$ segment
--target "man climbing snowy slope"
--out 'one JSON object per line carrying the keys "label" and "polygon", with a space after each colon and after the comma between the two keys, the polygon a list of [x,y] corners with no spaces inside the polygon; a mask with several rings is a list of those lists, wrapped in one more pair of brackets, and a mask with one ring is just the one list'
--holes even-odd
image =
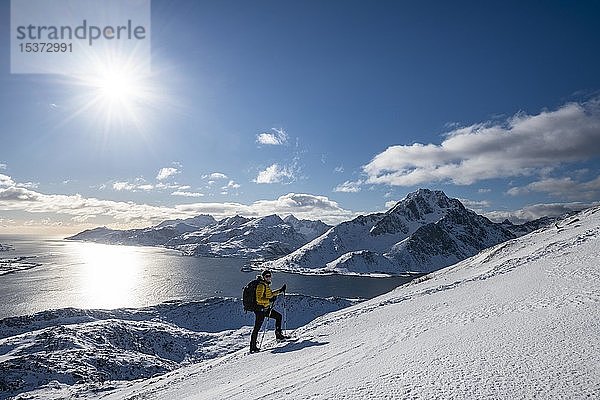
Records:
{"label": "man climbing snowy slope", "polygon": [[250,346],[250,353],[257,352],[260,350],[257,345],[257,340],[258,334],[265,318],[270,318],[275,319],[275,335],[278,340],[283,340],[289,338],[282,333],[282,315],[277,311],[273,309],[272,304],[278,295],[285,292],[286,288],[285,284],[278,290],[272,291],[270,287],[272,277],[272,273],[268,270],[264,270],[261,274],[257,276],[255,294],[256,292],[256,306],[253,310],[255,314],[255,322],[251,337]]}

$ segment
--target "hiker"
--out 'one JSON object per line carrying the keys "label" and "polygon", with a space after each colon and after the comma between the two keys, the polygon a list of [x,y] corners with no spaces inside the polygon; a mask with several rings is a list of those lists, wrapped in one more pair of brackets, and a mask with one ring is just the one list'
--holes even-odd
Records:
{"label": "hiker", "polygon": [[265,318],[270,318],[275,319],[275,335],[277,340],[284,340],[290,338],[282,333],[282,315],[272,308],[272,303],[279,294],[285,292],[286,288],[286,283],[278,290],[272,291],[270,287],[272,277],[272,273],[268,270],[264,270],[257,278],[258,283],[256,286],[256,306],[254,310],[255,316],[255,322],[251,337],[250,347],[251,354],[260,350],[257,345],[257,340],[258,334]]}

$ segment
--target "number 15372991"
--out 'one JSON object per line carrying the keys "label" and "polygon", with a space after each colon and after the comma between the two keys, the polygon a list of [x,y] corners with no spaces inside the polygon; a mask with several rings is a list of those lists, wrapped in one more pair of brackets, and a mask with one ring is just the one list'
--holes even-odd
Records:
{"label": "number 15372991", "polygon": [[63,53],[68,52],[72,52],[72,43],[60,43],[40,42],[28,43],[20,43],[19,46],[20,52],[25,53],[40,53],[44,52],[49,53],[54,53],[61,52]]}

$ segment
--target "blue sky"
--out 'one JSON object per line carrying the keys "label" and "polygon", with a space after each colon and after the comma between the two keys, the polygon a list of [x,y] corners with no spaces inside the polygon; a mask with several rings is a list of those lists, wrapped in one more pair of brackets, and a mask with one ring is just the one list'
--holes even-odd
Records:
{"label": "blue sky", "polygon": [[10,2],[0,3],[0,230],[15,232],[56,230],[72,232],[99,224],[116,227],[145,226],[165,218],[210,213],[220,218],[238,213],[250,216],[274,213],[338,222],[361,213],[380,211],[419,187],[440,189],[493,219],[523,220],[596,204],[600,199],[600,28],[600,3],[589,1],[449,2],[351,1],[152,1],[152,73],[137,77],[132,89],[133,114],[101,107],[84,107],[92,89],[69,76],[10,74]]}

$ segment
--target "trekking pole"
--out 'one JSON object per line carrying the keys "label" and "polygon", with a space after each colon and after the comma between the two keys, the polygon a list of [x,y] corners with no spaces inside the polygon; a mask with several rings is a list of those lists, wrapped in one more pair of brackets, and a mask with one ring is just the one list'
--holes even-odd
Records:
{"label": "trekking pole", "polygon": [[262,334],[260,344],[261,349],[262,347],[262,345],[265,334],[266,331],[268,326],[271,313],[273,307],[271,304],[268,309],[268,313],[265,318],[267,320],[265,325],[264,326]]}
{"label": "trekking pole", "polygon": [[286,299],[285,290],[283,293],[283,309],[284,327],[284,334],[287,330],[287,320],[286,303]]}

